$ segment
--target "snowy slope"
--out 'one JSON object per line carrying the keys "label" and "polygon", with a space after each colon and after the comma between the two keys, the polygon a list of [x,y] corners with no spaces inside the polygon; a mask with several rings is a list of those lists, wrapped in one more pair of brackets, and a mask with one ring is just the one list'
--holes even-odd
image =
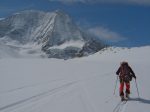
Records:
{"label": "snowy slope", "polygon": [[[127,49],[117,48],[108,48],[102,52],[102,51],[90,56],[82,58],[78,58],[70,60],[44,59],[1,59],[0,62],[0,112],[114,112],[149,112],[150,108],[150,92],[149,87],[150,83],[149,78],[150,68],[149,70],[150,64],[149,58],[150,56],[150,46],[146,46],[144,47]],[[135,83],[134,79],[131,83],[131,97],[132,99],[123,105],[119,105],[117,109],[115,109],[120,100],[118,95],[118,91],[119,81],[117,84],[116,94],[113,95],[116,77],[115,73],[119,66],[120,61],[125,61],[123,60],[127,60],[135,72],[137,77],[138,88],[140,93],[140,100],[138,97]]]}

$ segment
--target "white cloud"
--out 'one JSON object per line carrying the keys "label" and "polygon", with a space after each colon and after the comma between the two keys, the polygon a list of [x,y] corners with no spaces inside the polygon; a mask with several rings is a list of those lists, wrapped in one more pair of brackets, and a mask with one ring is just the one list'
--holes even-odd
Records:
{"label": "white cloud", "polygon": [[146,5],[150,5],[150,0],[48,0],[52,2],[57,1],[65,3],[73,3],[77,2],[86,3],[116,3],[129,4],[133,4]]}
{"label": "white cloud", "polygon": [[0,20],[6,19],[4,18],[0,18]]}
{"label": "white cloud", "polygon": [[93,27],[95,28],[91,28],[88,30],[89,32],[97,37],[98,37],[103,40],[107,40],[112,42],[116,42],[121,41],[126,39],[126,38],[122,36],[118,33],[112,31],[106,28],[100,27]]}

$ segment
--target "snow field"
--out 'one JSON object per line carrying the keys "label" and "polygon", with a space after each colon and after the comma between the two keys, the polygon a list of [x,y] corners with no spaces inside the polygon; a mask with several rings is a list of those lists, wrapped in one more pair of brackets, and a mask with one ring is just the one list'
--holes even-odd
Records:
{"label": "snow field", "polygon": [[[81,58],[77,58],[69,60],[45,59],[1,59],[0,62],[0,112],[114,112],[148,112],[150,109],[150,96],[149,83],[150,85],[149,76],[150,70],[149,68],[150,64],[149,60],[150,54],[150,46],[145,47],[128,49],[115,48],[114,47],[112,51],[110,48],[106,50],[87,57]],[[115,85],[116,77],[115,73],[119,66],[120,62],[125,60],[128,61],[130,65],[134,71],[137,77],[137,82],[140,95],[140,100],[138,97],[137,91],[134,78],[131,83],[131,99],[126,104],[120,105],[114,110],[120,100],[118,92],[119,84],[119,80],[117,83],[117,87],[114,95],[113,96]]]}

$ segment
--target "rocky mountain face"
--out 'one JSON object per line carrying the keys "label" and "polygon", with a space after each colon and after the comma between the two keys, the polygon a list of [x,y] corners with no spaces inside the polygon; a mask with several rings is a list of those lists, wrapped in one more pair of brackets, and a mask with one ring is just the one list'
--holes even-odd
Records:
{"label": "rocky mountain face", "polygon": [[[17,45],[24,46],[29,44],[32,45],[32,44],[40,47],[40,49],[38,49],[42,51],[50,58],[55,58],[66,59],[70,58],[83,56],[91,54],[96,52],[100,50],[106,46],[98,39],[94,37],[88,35],[84,32],[79,29],[78,27],[67,14],[63,12],[58,10],[53,12],[47,12],[28,10],[30,11],[23,11],[19,13],[14,14],[11,16],[7,18],[0,20],[0,41],[4,44],[8,45],[8,44],[13,42],[13,45],[11,43],[11,46],[19,46]],[[31,49],[34,47],[30,47]]]}

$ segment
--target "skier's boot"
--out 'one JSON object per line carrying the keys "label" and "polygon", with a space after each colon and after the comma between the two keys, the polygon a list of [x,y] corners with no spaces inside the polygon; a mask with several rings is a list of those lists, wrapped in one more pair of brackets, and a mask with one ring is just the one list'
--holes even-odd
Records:
{"label": "skier's boot", "polygon": [[130,94],[126,93],[126,98],[129,99],[129,95]]}
{"label": "skier's boot", "polygon": [[125,100],[124,96],[119,96],[121,97],[121,101],[124,101]]}
{"label": "skier's boot", "polygon": [[126,90],[126,98],[129,99],[130,90]]}
{"label": "skier's boot", "polygon": [[125,97],[124,99],[124,93],[122,92],[120,93],[121,101],[124,101]]}

